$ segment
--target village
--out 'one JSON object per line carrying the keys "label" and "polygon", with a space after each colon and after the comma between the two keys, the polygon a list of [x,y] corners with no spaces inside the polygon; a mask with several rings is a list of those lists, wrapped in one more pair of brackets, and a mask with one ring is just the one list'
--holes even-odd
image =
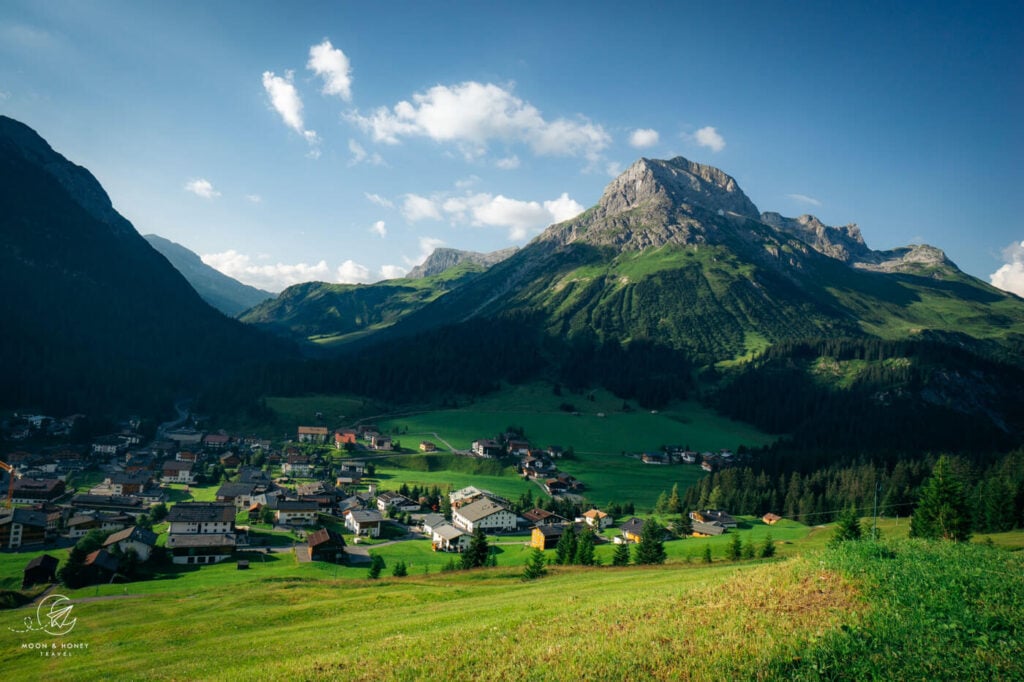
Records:
{"label": "village", "polygon": [[[61,580],[73,586],[140,579],[146,566],[176,565],[197,567],[232,560],[243,570],[268,552],[293,552],[299,561],[354,565],[372,563],[367,546],[383,538],[395,542],[426,538],[435,552],[464,553],[478,532],[542,550],[554,549],[566,533],[578,535],[592,529],[596,543],[640,543],[645,522],[632,514],[632,506],[601,510],[585,501],[586,483],[559,469],[559,462],[573,452],[556,445],[536,449],[519,429],[475,441],[461,456],[512,462],[522,479],[536,485],[538,492],[513,501],[472,485],[456,490],[403,485],[395,490],[383,489],[374,476],[377,458],[408,450],[371,423],[347,428],[301,425],[282,443],[202,428],[187,418],[159,428],[151,440],[140,434],[138,421],[129,420],[116,432],[93,438],[88,448],[66,445],[79,416],[61,420],[31,414],[3,423],[7,441],[60,443],[45,448],[17,450],[4,455],[6,506],[0,514],[0,552],[44,552],[25,565],[22,587]],[[707,471],[733,462],[731,451],[697,453],[686,447],[669,446],[660,451],[627,455],[651,466],[700,465]],[[697,537],[714,537],[734,529],[738,522],[724,510],[692,510],[674,531]],[[424,439],[410,454],[438,452],[436,443]],[[779,517],[767,514],[764,523],[774,523]]]}

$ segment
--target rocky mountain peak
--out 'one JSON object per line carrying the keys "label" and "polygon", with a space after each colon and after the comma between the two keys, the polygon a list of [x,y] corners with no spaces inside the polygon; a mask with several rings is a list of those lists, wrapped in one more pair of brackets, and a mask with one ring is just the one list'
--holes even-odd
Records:
{"label": "rocky mountain peak", "polygon": [[405,277],[412,279],[417,279],[439,274],[461,263],[466,261],[489,267],[510,257],[517,251],[518,247],[512,247],[489,253],[481,253],[442,247],[434,250],[423,263],[413,268]]}
{"label": "rocky mountain peak", "polygon": [[787,218],[775,212],[766,212],[761,215],[762,222],[778,230],[796,237],[824,255],[848,263],[866,258],[870,252],[857,225],[852,223],[844,226],[830,226],[823,223],[816,216],[806,214],[795,218]]}

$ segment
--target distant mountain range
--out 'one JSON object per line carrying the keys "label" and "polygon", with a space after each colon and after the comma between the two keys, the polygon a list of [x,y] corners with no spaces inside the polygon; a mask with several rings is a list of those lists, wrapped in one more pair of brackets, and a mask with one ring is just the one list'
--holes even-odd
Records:
{"label": "distant mountain range", "polygon": [[115,211],[107,195],[92,174],[61,156],[30,128],[8,117],[0,116],[0,284],[0,315],[6,332],[0,336],[3,384],[0,405],[65,413],[109,414],[118,409],[147,415],[166,408],[175,397],[188,395],[209,382],[221,380],[248,363],[288,357],[293,353],[285,344],[226,317],[206,304],[178,271],[143,239],[129,222]]}
{"label": "distant mountain range", "polygon": [[242,283],[205,264],[198,255],[181,245],[154,234],[144,235],[149,244],[169,260],[172,265],[179,271],[205,301],[230,317],[234,317],[264,301],[274,298],[274,294]]}

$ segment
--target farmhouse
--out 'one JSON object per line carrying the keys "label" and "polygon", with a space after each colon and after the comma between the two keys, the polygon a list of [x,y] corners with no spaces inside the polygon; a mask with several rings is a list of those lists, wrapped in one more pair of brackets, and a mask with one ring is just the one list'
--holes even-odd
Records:
{"label": "farmhouse", "polygon": [[482,499],[453,511],[453,525],[467,532],[471,533],[478,527],[488,530],[509,531],[515,530],[517,524],[516,515],[504,507],[489,499]]}
{"label": "farmhouse", "polygon": [[288,474],[301,477],[307,477],[311,475],[313,467],[309,457],[304,455],[293,454],[288,456],[286,461],[282,465],[282,472]]}
{"label": "farmhouse", "polygon": [[782,517],[776,514],[770,512],[765,514],[762,518],[763,523],[767,525],[773,525],[782,519]]}
{"label": "farmhouse", "polygon": [[379,537],[383,518],[379,512],[371,510],[350,510],[345,513],[345,524],[354,534],[358,536]]}
{"label": "farmhouse", "polygon": [[108,475],[104,480],[102,487],[109,491],[105,494],[116,495],[134,495],[139,493],[145,488],[149,486],[152,481],[151,475],[147,472],[140,472],[131,474],[123,473],[116,473]]}
{"label": "farmhouse", "polygon": [[556,546],[568,528],[570,532],[574,532],[573,527],[559,524],[559,525],[536,526],[531,533],[531,540],[530,545],[535,548],[542,550],[552,549]]}
{"label": "farmhouse", "polygon": [[437,445],[430,441],[422,441],[419,445],[419,450],[422,452],[435,452],[437,449]]}
{"label": "farmhouse", "polygon": [[375,450],[391,450],[393,447],[392,439],[388,436],[377,433],[371,434],[370,443],[371,448]]}
{"label": "farmhouse", "polygon": [[[216,493],[216,501],[221,502],[225,502],[233,504],[237,510],[248,509],[253,503],[258,502],[257,497],[262,497],[262,495],[257,493],[258,490],[265,490],[265,486],[254,483],[229,482],[222,484]],[[265,503],[265,497],[262,501]]]}
{"label": "farmhouse", "polygon": [[229,452],[220,456],[219,461],[224,468],[237,468],[241,463],[241,459],[233,452]]}
{"label": "farmhouse", "polygon": [[101,582],[111,579],[117,572],[119,568],[119,561],[105,549],[100,549],[93,552],[86,557],[83,564],[91,582]]}
{"label": "farmhouse", "polygon": [[326,443],[329,431],[326,427],[318,426],[299,426],[297,432],[297,439],[299,442]]}
{"label": "farmhouse", "polygon": [[207,434],[203,439],[203,445],[205,449],[217,451],[225,449],[230,445],[231,437],[226,434],[221,434]]}
{"label": "farmhouse", "polygon": [[608,527],[612,524],[612,517],[608,514],[597,509],[591,509],[583,514],[583,521],[590,526],[598,530],[602,530]]}
{"label": "farmhouse", "polygon": [[133,523],[133,517],[126,514],[109,515],[98,513],[90,514],[76,514],[67,521],[66,526],[68,538],[77,539],[83,537],[91,530],[100,530],[106,532],[121,530]]}
{"label": "farmhouse", "polygon": [[621,537],[627,542],[632,542],[637,543],[641,541],[644,521],[636,517],[633,517],[620,526]]}
{"label": "farmhouse", "polygon": [[335,431],[334,440],[336,449],[344,449],[345,445],[348,444],[355,445],[357,440],[357,435],[356,431],[349,429]]}
{"label": "farmhouse", "polygon": [[393,491],[387,491],[380,493],[377,497],[377,505],[378,509],[381,513],[385,513],[390,509],[402,511],[420,511],[420,505],[401,494]]}
{"label": "farmhouse", "polygon": [[151,531],[136,526],[132,526],[111,535],[104,541],[103,547],[108,548],[116,544],[123,554],[133,550],[140,560],[144,562],[148,560],[157,541],[157,535]]}
{"label": "farmhouse", "polygon": [[173,562],[179,564],[195,564],[216,563],[228,558],[236,546],[235,525],[236,510],[233,504],[219,502],[184,502],[173,505],[166,519],[169,524],[168,537],[166,545],[172,552]]}
{"label": "farmhouse", "polygon": [[16,549],[26,545],[41,544],[49,540],[48,515],[44,512],[18,508],[13,510],[7,510],[0,518],[0,549]]}
{"label": "farmhouse", "polygon": [[432,546],[435,551],[456,552],[460,552],[467,548],[470,542],[470,536],[452,525],[445,523],[434,528],[431,534]]}
{"label": "farmhouse", "polygon": [[721,510],[701,510],[689,512],[689,516],[692,521],[709,523],[713,522],[717,522],[725,528],[736,528],[738,524],[734,518],[726,512]]}
{"label": "farmhouse", "polygon": [[726,532],[726,527],[717,521],[709,522],[700,522],[696,521],[692,523],[692,533],[693,537],[709,537],[721,535]]}
{"label": "farmhouse", "polygon": [[535,508],[521,514],[523,518],[536,526],[541,526],[561,524],[566,523],[566,519],[552,512],[538,508]]}
{"label": "farmhouse", "polygon": [[311,525],[315,523],[319,507],[317,501],[293,500],[277,500],[274,517],[276,522],[283,525]]}
{"label": "farmhouse", "polygon": [[476,455],[483,458],[497,458],[501,457],[503,450],[501,444],[494,440],[488,439],[475,440],[472,444],[472,452]]}
{"label": "farmhouse", "polygon": [[65,482],[57,478],[49,479],[22,478],[14,480],[12,501],[16,504],[34,504],[38,502],[47,502],[55,500],[65,493]]}
{"label": "farmhouse", "polygon": [[191,462],[187,462],[174,460],[170,460],[163,463],[162,468],[162,477],[161,481],[164,483],[172,483],[191,484],[195,482],[195,478],[192,472],[193,466]]}
{"label": "farmhouse", "polygon": [[56,582],[56,572],[59,562],[57,558],[46,554],[31,559],[24,568],[23,576],[22,589],[25,589],[35,584],[50,583]]}

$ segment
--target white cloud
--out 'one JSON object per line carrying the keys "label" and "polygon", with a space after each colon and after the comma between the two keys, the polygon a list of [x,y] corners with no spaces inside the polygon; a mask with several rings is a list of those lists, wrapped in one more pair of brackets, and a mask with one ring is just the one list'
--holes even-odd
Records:
{"label": "white cloud", "polygon": [[380,154],[376,153],[371,154],[366,151],[365,148],[354,139],[350,139],[348,143],[349,150],[352,154],[352,158],[349,165],[356,165],[364,161],[373,165],[384,165],[384,161]]}
{"label": "white cloud", "polygon": [[378,220],[371,226],[370,231],[378,235],[382,238],[386,237],[387,231],[385,221],[381,220]]}
{"label": "white cloud", "polygon": [[330,41],[326,39],[321,43],[311,47],[309,51],[310,57],[306,67],[324,79],[324,85],[322,90],[323,94],[340,96],[345,101],[351,101],[351,66],[349,60],[342,50],[333,47]]}
{"label": "white cloud", "polygon": [[724,138],[718,132],[715,127],[707,126],[697,130],[694,136],[696,143],[701,146],[709,148],[713,152],[720,152],[726,145]]}
{"label": "white cloud", "polygon": [[255,204],[260,204],[263,200],[261,196],[257,194],[247,194],[245,197],[248,202]]}
{"label": "white cloud", "polygon": [[1003,250],[1005,264],[989,276],[992,285],[1005,291],[1011,292],[1024,298],[1024,241],[1021,242],[1012,244]]}
{"label": "white cloud", "polygon": [[370,272],[368,268],[349,259],[343,262],[336,270],[337,278],[337,282],[352,284],[369,282],[370,276]]}
{"label": "white cloud", "polygon": [[202,178],[198,178],[189,181],[184,185],[184,189],[195,194],[200,197],[207,199],[212,199],[220,196],[220,192],[215,190],[212,185],[208,180]]}
{"label": "white cloud", "polygon": [[551,224],[572,218],[583,211],[583,207],[564,193],[556,199],[542,202],[517,200],[500,195],[495,196],[485,193],[448,198],[442,205],[443,210],[457,222],[467,222],[476,226],[499,227],[508,228],[510,240],[520,240],[532,233],[536,233]]}
{"label": "white cloud", "polygon": [[481,178],[476,175],[471,175],[469,176],[455,181],[454,186],[458,189],[467,189],[480,183]]}
{"label": "white cloud", "polygon": [[515,96],[511,91],[497,85],[469,81],[451,86],[438,85],[422,93],[415,93],[410,101],[401,101],[391,109],[382,106],[366,117],[355,113],[349,115],[349,119],[373,135],[374,141],[397,145],[403,137],[426,137],[435,141],[455,143],[463,154],[471,159],[486,153],[488,143],[493,140],[526,143],[537,155],[582,156],[592,160],[611,142],[610,135],[600,126],[581,117],[576,120],[561,119],[546,121],[537,108]]}
{"label": "white cloud", "polygon": [[797,194],[786,194],[787,197],[799,203],[807,204],[819,207],[822,206],[822,202],[816,198],[801,194],[795,193]]}
{"label": "white cloud", "polygon": [[659,141],[659,134],[657,130],[649,129],[635,129],[630,135],[629,141],[630,145],[636,148],[644,148],[656,145]]}
{"label": "white cloud", "polygon": [[397,265],[383,265],[381,268],[380,273],[383,279],[395,279],[404,277],[408,273],[407,269]]}
{"label": "white cloud", "polygon": [[364,195],[370,202],[382,207],[390,209],[394,207],[394,203],[388,199],[376,193],[364,193]]}
{"label": "white cloud", "polygon": [[410,267],[422,264],[431,254],[437,248],[446,244],[443,240],[437,238],[427,237],[419,237],[420,254],[415,258],[411,258],[403,256],[403,259]]}
{"label": "white cloud", "polygon": [[438,209],[436,202],[432,199],[413,194],[406,194],[403,203],[402,212],[406,219],[411,222],[428,219],[441,220],[441,215]]}
{"label": "white cloud", "polygon": [[301,135],[311,147],[310,156],[319,157],[318,143],[320,139],[315,131],[305,129],[302,112],[303,104],[293,83],[293,71],[286,71],[284,77],[277,76],[271,71],[265,71],[262,76],[263,86],[270,99],[271,104],[281,117],[285,124]]}
{"label": "white cloud", "polygon": [[244,283],[274,292],[278,292],[291,285],[309,281],[329,281],[332,273],[326,262],[322,260],[315,264],[298,263],[294,264],[254,264],[250,256],[238,252],[232,249],[221,253],[207,254],[200,255],[203,262],[219,271]]}
{"label": "white cloud", "polygon": [[504,170],[512,170],[520,167],[520,161],[517,155],[512,155],[512,156],[499,159],[495,162],[495,166]]}

